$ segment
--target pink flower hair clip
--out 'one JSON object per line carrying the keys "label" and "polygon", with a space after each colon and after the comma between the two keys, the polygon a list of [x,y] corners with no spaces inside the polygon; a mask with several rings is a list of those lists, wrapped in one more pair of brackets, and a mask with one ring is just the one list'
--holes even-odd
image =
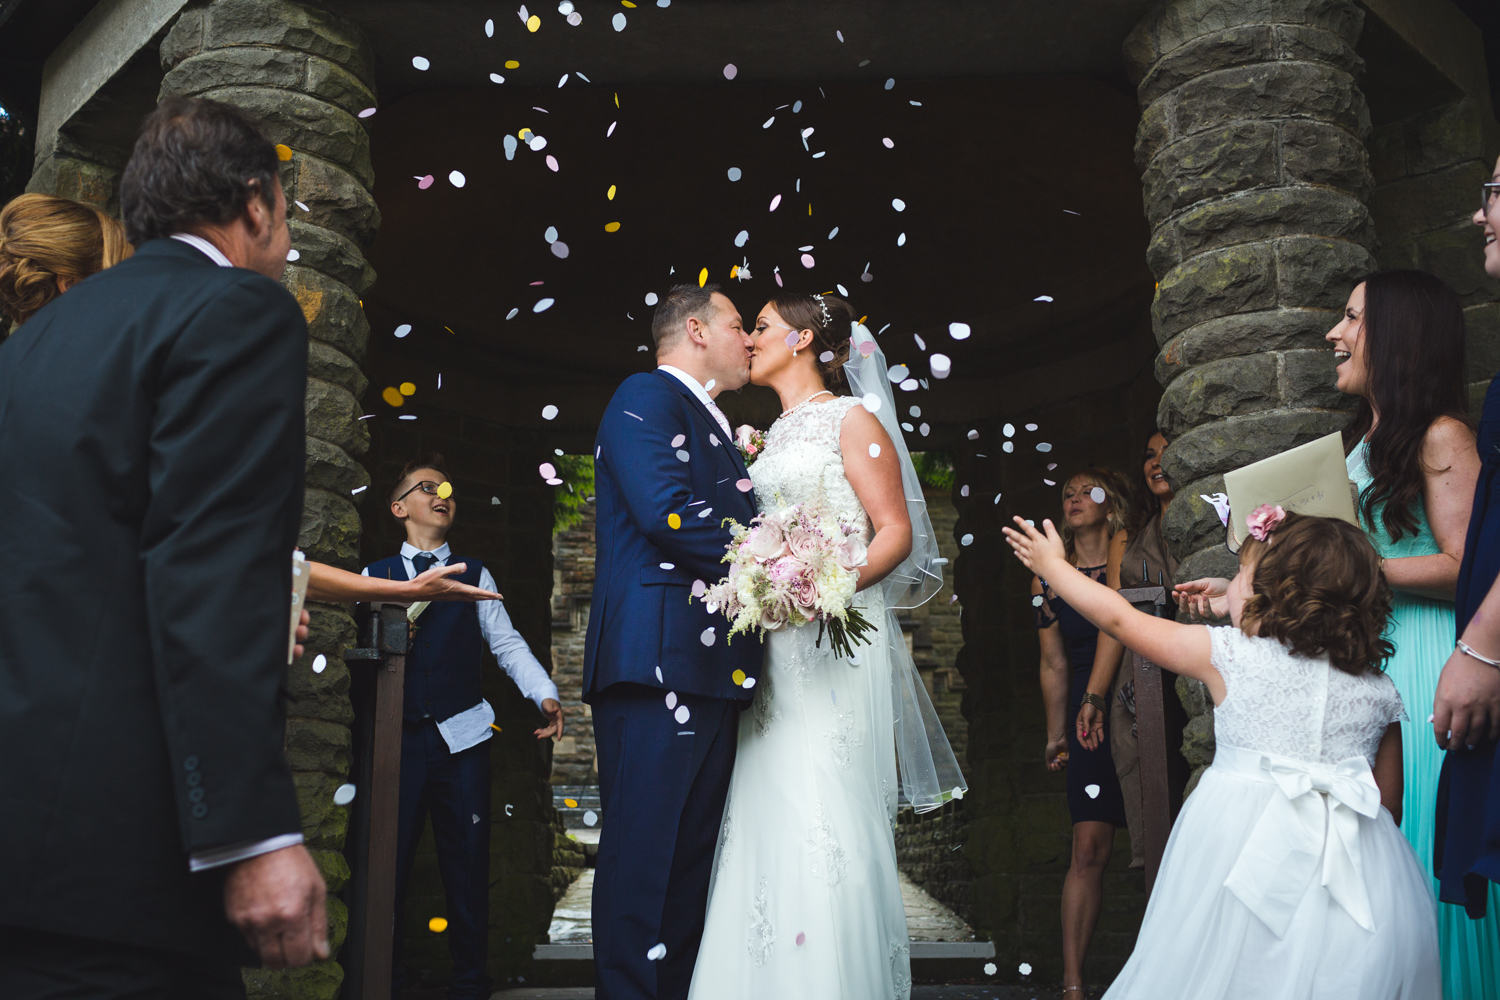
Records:
{"label": "pink flower hair clip", "polygon": [[1279,505],[1262,504],[1246,517],[1246,521],[1250,534],[1255,540],[1263,542],[1283,523],[1286,517],[1286,511]]}

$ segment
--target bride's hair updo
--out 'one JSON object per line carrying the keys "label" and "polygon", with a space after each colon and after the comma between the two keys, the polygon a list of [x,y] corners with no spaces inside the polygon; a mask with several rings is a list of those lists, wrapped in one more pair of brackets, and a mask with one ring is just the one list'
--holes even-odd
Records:
{"label": "bride's hair updo", "polygon": [[120,222],[94,208],[63,198],[37,193],[21,194],[0,209],[0,312],[19,326],[59,294],[57,279],[75,283],[130,256],[132,251]]}
{"label": "bride's hair updo", "polygon": [[[815,356],[818,369],[828,390],[846,396],[850,391],[842,368],[849,358],[854,311],[848,302],[831,295],[813,295],[781,293],[770,298],[770,303],[787,324],[796,330],[811,329],[814,335],[810,349]],[[832,357],[828,361],[821,360],[830,353]]]}

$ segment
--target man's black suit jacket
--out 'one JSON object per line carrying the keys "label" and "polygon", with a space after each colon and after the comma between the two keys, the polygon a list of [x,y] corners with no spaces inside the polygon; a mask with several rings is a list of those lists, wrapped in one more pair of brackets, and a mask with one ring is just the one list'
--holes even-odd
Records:
{"label": "man's black suit jacket", "polygon": [[76,285],[0,345],[0,923],[155,948],[217,951],[234,940],[223,913],[221,873],[189,874],[191,853],[300,831],[297,799],[283,753],[284,721],[278,698],[285,678],[291,559],[302,508],[307,329],[295,299],[275,281],[245,269],[220,267],[181,240],[147,242],[133,257]]}

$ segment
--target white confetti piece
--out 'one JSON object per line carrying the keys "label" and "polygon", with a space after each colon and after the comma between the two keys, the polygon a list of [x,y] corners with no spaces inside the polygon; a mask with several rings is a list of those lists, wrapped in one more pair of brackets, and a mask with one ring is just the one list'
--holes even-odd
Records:
{"label": "white confetti piece", "polygon": [[1038,430],[1038,425],[1034,423],[1029,423],[1025,425],[1025,430],[1029,432],[1034,432]]}
{"label": "white confetti piece", "polygon": [[970,487],[966,484],[961,487],[960,492],[960,497],[968,497],[970,493]]}
{"label": "white confetti piece", "polygon": [[494,33],[494,23],[493,19],[487,19],[485,23],[484,29],[486,37],[493,37]]}
{"label": "white confetti piece", "polygon": [[1015,426],[1011,423],[1005,423],[1002,429],[1002,432],[1005,437],[1009,438],[1014,436],[1016,432]]}
{"label": "white confetti piece", "polygon": [[913,378],[907,378],[898,385],[904,391],[914,391],[918,388],[920,384],[918,380]]}
{"label": "white confetti piece", "polygon": [[336,790],[333,797],[334,804],[340,806],[345,806],[352,802],[356,794],[356,786],[351,783],[346,783],[339,786]]}
{"label": "white confetti piece", "polygon": [[491,502],[493,506],[502,504],[498,497],[492,496]]}
{"label": "white confetti piece", "polygon": [[541,299],[533,306],[533,313],[540,313],[545,311],[551,307],[556,301],[552,298],[549,297]]}
{"label": "white confetti piece", "polygon": [[659,567],[663,570],[670,571],[676,568],[675,564],[671,562],[660,562]]}
{"label": "white confetti piece", "polygon": [[586,810],[582,818],[585,826],[590,827],[597,825],[598,821],[598,814],[592,810]]}
{"label": "white confetti piece", "polygon": [[881,140],[884,146],[889,149],[893,149],[895,144],[891,138],[886,137]]}
{"label": "white confetti piece", "polygon": [[678,704],[678,697],[675,692],[668,692],[664,700],[666,706],[669,711],[675,710]]}
{"label": "white confetti piece", "polygon": [[826,351],[819,355],[819,361],[826,364],[834,360],[835,356],[834,352],[830,351]]}
{"label": "white confetti piece", "polygon": [[1103,489],[1096,486],[1090,492],[1091,499],[1097,504],[1101,504],[1105,503],[1107,495]]}
{"label": "white confetti piece", "polygon": [[691,716],[689,708],[685,705],[679,705],[674,714],[674,718],[679,725],[686,724],[689,720]]}
{"label": "white confetti piece", "polygon": [[677,434],[672,440],[671,445],[674,449],[682,447],[686,440],[686,436],[683,434]]}
{"label": "white confetti piece", "polygon": [[996,964],[992,962],[985,964],[983,968],[984,974],[988,976],[993,976],[997,974],[998,968]]}
{"label": "white confetti piece", "polygon": [[542,463],[539,467],[539,473],[543,479],[551,479],[557,477],[557,472],[554,466],[550,463]]}
{"label": "white confetti piece", "polygon": [[932,375],[936,378],[947,378],[951,373],[952,364],[951,360],[946,354],[935,353],[928,359]]}
{"label": "white confetti piece", "polygon": [[882,405],[882,401],[879,395],[872,392],[866,394],[862,397],[861,402],[865,409],[872,414],[878,412]]}
{"label": "white confetti piece", "polygon": [[[505,83],[505,78],[500,74],[492,72],[488,75],[492,83],[501,84]],[[507,135],[505,140],[508,140],[507,145],[510,146],[510,154],[507,158],[513,157],[515,138]]]}
{"label": "white confetti piece", "polygon": [[[1022,962],[1017,969],[1022,976],[1029,976],[1032,972],[1032,966],[1028,963]],[[994,973],[986,973],[990,975]]]}
{"label": "white confetti piece", "polygon": [[527,141],[528,147],[533,151],[540,151],[546,147],[548,141],[545,137],[538,135],[534,135],[531,139]]}
{"label": "white confetti piece", "polygon": [[871,458],[878,458],[881,453],[881,448],[879,444],[872,442],[869,446],[868,452]]}
{"label": "white confetti piece", "polygon": [[979,433],[977,429],[972,429],[967,432],[966,436],[968,440],[977,440],[979,436]]}
{"label": "white confetti piece", "polygon": [[711,392],[714,388],[716,384],[716,379],[710,379],[705,385],[705,391]]}
{"label": "white confetti piece", "polygon": [[[357,495],[363,492],[368,489],[368,486],[360,486],[351,490],[351,495]],[[365,417],[361,417],[360,419],[365,419]]]}
{"label": "white confetti piece", "polygon": [[997,493],[994,498],[993,503],[998,506],[1003,494]]}
{"label": "white confetti piece", "polygon": [[1092,799],[1097,799],[1101,790],[1100,786],[1096,784],[1090,784],[1085,786],[1084,792]]}
{"label": "white confetti piece", "polygon": [[960,542],[961,545],[966,547],[972,544],[974,540],[974,537],[972,533],[966,533],[961,537]]}
{"label": "white confetti piece", "polygon": [[1032,598],[1032,603],[1034,607],[1040,607],[1044,603],[1044,599],[1042,595],[1034,595]]}
{"label": "white confetti piece", "polygon": [[461,188],[465,186],[466,182],[466,178],[464,174],[457,170],[452,170],[448,176],[448,180],[454,187]]}
{"label": "white confetti piece", "polygon": [[678,449],[675,454],[678,460],[685,463],[690,461],[690,453],[685,450]]}
{"label": "white confetti piece", "polygon": [[409,324],[402,324],[394,329],[394,336],[399,339],[404,338],[411,333],[413,327]]}
{"label": "white confetti piece", "polygon": [[773,197],[769,207],[769,211],[775,211],[781,202],[782,197],[779,193]]}
{"label": "white confetti piece", "polygon": [[377,113],[377,108],[373,107],[369,107],[360,111],[357,117],[362,119],[370,117]]}
{"label": "white confetti piece", "polygon": [[700,635],[700,642],[706,646],[712,646],[715,641],[715,629],[711,627],[704,630]]}
{"label": "white confetti piece", "polygon": [[543,419],[550,421],[554,419],[558,416],[559,410],[556,405],[549,404],[544,406],[541,412]]}
{"label": "white confetti piece", "polygon": [[749,236],[747,230],[741,230],[736,236],[734,240],[736,247],[743,247],[748,241]]}
{"label": "white confetti piece", "polygon": [[726,80],[734,80],[738,72],[736,65],[732,63],[726,64],[723,70],[723,74]]}
{"label": "white confetti piece", "polygon": [[[652,961],[658,961],[665,957],[666,953],[666,945],[659,943],[650,948],[647,953],[648,959]],[[617,14],[616,18],[619,24],[616,30],[620,30],[623,26],[623,22],[624,18],[623,14]]]}
{"label": "white confetti piece", "polygon": [[910,373],[908,367],[903,364],[898,364],[890,367],[887,372],[888,379],[894,383],[899,383],[908,378]]}
{"label": "white confetti piece", "polygon": [[420,56],[416,56],[412,58],[412,64],[414,68],[420,71],[427,71],[430,67],[430,62],[427,58]]}
{"label": "white confetti piece", "polygon": [[892,199],[892,206],[896,212],[903,212],[907,206],[901,198]]}
{"label": "white confetti piece", "polygon": [[949,333],[953,340],[963,340],[968,339],[971,335],[971,328],[969,324],[960,322],[954,322],[949,324]]}
{"label": "white confetti piece", "polygon": [[663,675],[660,666],[656,666],[655,671],[656,677],[659,683],[663,681]]}
{"label": "white confetti piece", "polygon": [[897,246],[904,246],[906,241],[906,234],[903,232],[898,236],[897,241]]}
{"label": "white confetti piece", "polygon": [[712,514],[713,508],[709,507],[704,510],[697,515],[700,519],[706,518]]}
{"label": "white confetti piece", "polygon": [[625,29],[627,20],[623,12],[614,14],[611,24],[616,32],[621,32]]}
{"label": "white confetti piece", "polygon": [[1052,451],[1052,444],[1045,442],[1040,442],[1035,447],[1038,452],[1046,453]]}
{"label": "white confetti piece", "polygon": [[290,262],[294,262],[300,259],[300,253],[297,249],[293,248],[288,251],[286,259]]}
{"label": "white confetti piece", "polygon": [[327,657],[323,654],[318,654],[313,661],[311,667],[314,673],[322,674],[327,666]]}
{"label": "white confetti piece", "polygon": [[754,688],[757,682],[755,677],[747,677],[742,686],[747,690]]}
{"label": "white confetti piece", "polygon": [[1053,297],[1049,295],[1039,295],[1032,300],[1036,302],[1050,303],[1054,301]]}
{"label": "white confetti piece", "polygon": [[1014,452],[1014,443],[1010,441],[1005,441],[1002,445],[1002,450],[1008,454]]}

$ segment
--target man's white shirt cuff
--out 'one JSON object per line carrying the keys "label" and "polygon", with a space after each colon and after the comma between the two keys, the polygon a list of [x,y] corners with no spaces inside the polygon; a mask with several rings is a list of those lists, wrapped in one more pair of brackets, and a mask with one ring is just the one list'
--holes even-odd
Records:
{"label": "man's white shirt cuff", "polygon": [[245,842],[195,853],[189,857],[190,872],[197,872],[211,869],[238,862],[267,853],[304,843],[304,836],[301,832],[280,835],[260,841]]}

